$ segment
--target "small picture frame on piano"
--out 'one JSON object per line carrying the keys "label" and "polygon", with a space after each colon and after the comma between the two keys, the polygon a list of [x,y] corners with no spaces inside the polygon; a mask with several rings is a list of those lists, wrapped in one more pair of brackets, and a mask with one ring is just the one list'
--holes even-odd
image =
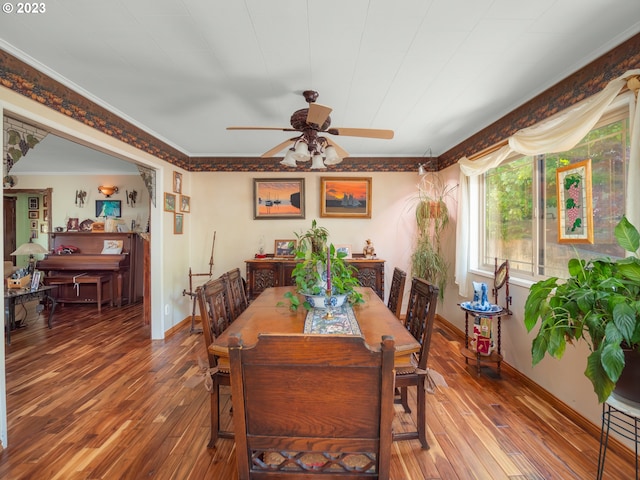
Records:
{"label": "small picture frame on piano", "polygon": [[67,231],[71,232],[75,232],[79,231],[79,219],[77,218],[69,218],[67,222]]}

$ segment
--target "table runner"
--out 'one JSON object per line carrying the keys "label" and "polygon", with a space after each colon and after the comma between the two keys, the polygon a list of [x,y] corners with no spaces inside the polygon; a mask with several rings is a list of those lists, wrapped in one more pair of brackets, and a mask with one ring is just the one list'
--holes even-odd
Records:
{"label": "table runner", "polygon": [[[325,309],[314,308],[308,312],[305,320],[304,331],[305,334],[338,334],[361,335],[361,331],[351,305],[346,303],[339,307],[332,307]],[[332,318],[326,318],[329,311],[333,314]]]}

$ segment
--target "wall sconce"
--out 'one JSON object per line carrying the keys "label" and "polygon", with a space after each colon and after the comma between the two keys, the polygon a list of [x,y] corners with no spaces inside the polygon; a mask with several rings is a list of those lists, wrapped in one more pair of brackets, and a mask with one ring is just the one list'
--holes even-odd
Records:
{"label": "wall sconce", "polygon": [[116,186],[98,186],[98,191],[107,197],[107,198],[114,194],[118,192],[118,187]]}
{"label": "wall sconce", "polygon": [[426,171],[423,165],[424,164],[419,164],[418,171],[418,175],[423,176],[426,174]]}
{"label": "wall sconce", "polygon": [[83,207],[84,205],[87,192],[83,190],[76,190],[75,204],[79,206],[79,207]]}

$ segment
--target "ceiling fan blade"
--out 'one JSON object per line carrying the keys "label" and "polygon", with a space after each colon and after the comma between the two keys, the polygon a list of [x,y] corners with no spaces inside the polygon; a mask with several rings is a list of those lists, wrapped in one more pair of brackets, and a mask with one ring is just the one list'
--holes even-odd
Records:
{"label": "ceiling fan blade", "polygon": [[226,128],[228,130],[266,130],[289,131],[296,131],[295,129],[288,127],[269,127],[247,126],[231,126]]}
{"label": "ceiling fan blade", "polygon": [[392,139],[394,135],[393,130],[378,129],[356,128],[330,128],[325,132],[335,135],[349,136],[386,139]]}
{"label": "ceiling fan blade", "polygon": [[268,158],[272,157],[277,153],[284,149],[290,144],[294,142],[297,138],[298,137],[290,139],[289,139],[279,144],[261,155],[261,158]]}
{"label": "ceiling fan blade", "polygon": [[325,137],[327,141],[327,143],[335,148],[339,156],[344,159],[348,157],[349,153],[340,146],[333,140],[330,138]]}
{"label": "ceiling fan blade", "polygon": [[314,103],[310,103],[306,120],[307,124],[319,129],[325,122],[327,118],[332,111],[332,108],[320,104]]}

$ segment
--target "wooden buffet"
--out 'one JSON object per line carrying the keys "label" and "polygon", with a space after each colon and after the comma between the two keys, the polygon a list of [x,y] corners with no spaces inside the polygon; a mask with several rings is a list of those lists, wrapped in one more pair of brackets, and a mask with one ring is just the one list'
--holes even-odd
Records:
{"label": "wooden buffet", "polygon": [[[266,257],[261,259],[250,259],[245,261],[246,265],[247,295],[250,300],[254,299],[267,288],[294,285],[291,275],[297,261],[293,258]],[[384,300],[384,260],[367,258],[354,256],[354,258],[344,260],[357,269],[357,276],[362,286],[372,288],[380,298]]]}

